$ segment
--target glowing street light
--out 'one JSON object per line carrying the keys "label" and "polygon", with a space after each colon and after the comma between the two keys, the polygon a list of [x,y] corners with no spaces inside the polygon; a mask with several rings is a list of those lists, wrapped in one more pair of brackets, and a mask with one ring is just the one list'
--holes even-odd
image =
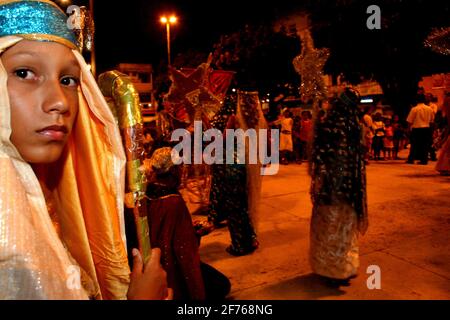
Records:
{"label": "glowing street light", "polygon": [[171,24],[175,24],[177,21],[177,17],[173,15],[169,17],[163,16],[160,18],[160,22],[166,25],[167,41],[168,62],[169,67],[171,65],[170,50],[170,26]]}

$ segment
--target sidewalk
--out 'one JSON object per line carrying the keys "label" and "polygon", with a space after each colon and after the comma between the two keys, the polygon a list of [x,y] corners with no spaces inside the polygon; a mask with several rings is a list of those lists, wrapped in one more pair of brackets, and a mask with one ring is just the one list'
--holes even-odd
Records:
{"label": "sidewalk", "polygon": [[[309,195],[309,177],[307,173],[307,164],[281,166],[278,175],[264,177],[258,224],[259,249],[249,256],[233,257],[224,251],[230,240],[227,228],[219,229],[202,238],[200,251],[202,259],[227,275],[233,284],[230,299],[450,299],[450,177],[440,177],[434,170],[434,161],[426,166],[406,164],[402,161],[371,162],[368,168],[369,231],[360,239],[361,264],[359,276],[351,281],[351,286],[337,289],[327,287],[320,278],[311,273],[308,261],[309,229],[311,206]],[[369,290],[366,283],[368,276],[366,270],[368,265],[378,265],[381,270],[381,290]],[[192,219],[197,220],[206,217],[194,215]]]}

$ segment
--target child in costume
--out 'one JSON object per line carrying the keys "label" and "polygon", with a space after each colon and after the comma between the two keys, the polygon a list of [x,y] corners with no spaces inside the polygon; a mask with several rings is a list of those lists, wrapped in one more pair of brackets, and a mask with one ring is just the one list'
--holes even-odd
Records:
{"label": "child in costume", "polygon": [[152,246],[161,248],[161,262],[167,273],[168,283],[173,290],[175,300],[207,300],[222,301],[230,291],[231,285],[227,277],[214,268],[201,261],[199,251],[200,237],[196,234],[188,208],[179,191],[181,179],[181,167],[172,163],[172,148],[164,147],[155,150],[151,158],[145,161],[144,165],[149,181],[146,194],[149,201],[147,216],[149,225],[151,242]]}
{"label": "child in costume", "polygon": [[0,5],[0,168],[0,288],[0,299],[88,299],[165,298],[168,294],[164,272],[159,263],[159,251],[155,250],[152,259],[144,268],[139,252],[134,251],[135,263],[131,279],[125,247],[125,237],[123,215],[124,171],[125,158],[119,130],[109,109],[97,85],[77,47],[77,42],[73,33],[67,26],[67,17],[54,3],[45,0],[33,1],[21,1],[1,0]]}
{"label": "child in costume", "polygon": [[190,213],[182,197],[178,191],[181,180],[180,166],[173,165],[170,147],[164,147],[156,150],[147,162],[151,175],[146,193],[149,200],[148,215],[151,243],[153,247],[161,248],[161,259],[163,266],[167,273],[168,283],[174,291],[174,300],[205,300],[205,289],[200,267],[199,242],[193,227]]}

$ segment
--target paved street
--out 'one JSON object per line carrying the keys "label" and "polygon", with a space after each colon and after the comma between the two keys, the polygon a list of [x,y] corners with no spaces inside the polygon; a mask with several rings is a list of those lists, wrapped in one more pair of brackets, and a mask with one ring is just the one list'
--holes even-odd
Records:
{"label": "paved street", "polygon": [[[312,274],[308,261],[309,229],[311,206],[309,195],[309,177],[307,173],[307,164],[282,166],[276,176],[264,177],[258,222],[258,232],[260,247],[255,253],[242,257],[233,257],[224,251],[230,242],[227,228],[219,229],[201,239],[201,258],[227,275],[233,284],[230,299],[450,299],[450,177],[441,177],[434,170],[434,163],[424,166],[406,164],[402,161],[381,161],[377,163],[373,162],[368,166],[369,231],[360,239],[361,265],[358,277],[352,280],[350,287],[331,288],[326,286],[320,278]],[[369,276],[366,272],[368,265],[378,265],[381,270],[381,290],[369,290],[366,283]],[[195,220],[206,218],[194,215]]]}

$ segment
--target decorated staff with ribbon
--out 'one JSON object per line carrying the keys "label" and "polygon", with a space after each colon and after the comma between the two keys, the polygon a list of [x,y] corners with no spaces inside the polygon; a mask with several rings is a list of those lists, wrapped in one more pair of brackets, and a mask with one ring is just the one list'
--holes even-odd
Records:
{"label": "decorated staff with ribbon", "polygon": [[134,218],[136,226],[139,248],[143,256],[145,263],[150,257],[150,242],[145,195],[147,185],[146,180],[145,173],[140,170],[144,163],[143,122],[140,107],[139,95],[130,79],[126,75],[116,71],[110,71],[100,75],[98,80],[100,89],[105,97],[109,100],[109,104],[117,120],[122,133],[122,137],[127,161],[126,164],[126,186],[125,203],[126,207],[133,210]]}

